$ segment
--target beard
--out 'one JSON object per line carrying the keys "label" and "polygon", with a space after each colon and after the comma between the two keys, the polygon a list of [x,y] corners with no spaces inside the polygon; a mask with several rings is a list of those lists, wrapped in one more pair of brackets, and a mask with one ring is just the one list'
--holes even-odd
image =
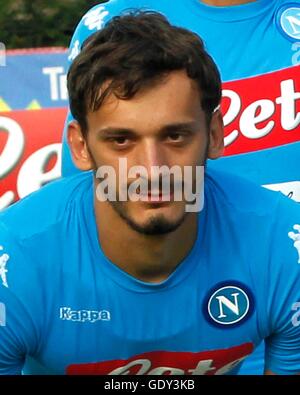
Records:
{"label": "beard", "polygon": [[[118,214],[120,218],[124,220],[131,229],[141,234],[150,236],[154,236],[165,235],[171,233],[175,231],[183,224],[187,216],[191,213],[187,212],[183,212],[181,216],[176,220],[171,221],[165,218],[163,214],[154,215],[148,219],[146,223],[140,225],[130,214],[126,202],[120,201],[117,197],[117,200],[115,201],[108,200],[108,203],[113,207],[114,211]],[[205,148],[205,152],[201,161],[199,165],[206,167],[206,163],[208,155],[210,136],[208,134],[208,140]],[[93,164],[93,171],[96,180],[96,175],[98,167],[95,159],[88,145],[87,146],[88,151]],[[195,180],[193,180],[192,190],[194,194],[196,191],[196,187]],[[170,191],[174,190],[174,186],[172,183],[170,187]],[[183,183],[180,188],[183,190]],[[148,187],[148,191],[152,188]],[[118,190],[116,195],[119,195]],[[189,202],[192,204],[195,202]]]}
{"label": "beard", "polygon": [[162,213],[158,215],[150,217],[146,223],[142,225],[136,222],[128,212],[125,202],[109,202],[112,206],[115,211],[127,224],[130,228],[139,233],[144,235],[153,236],[165,235],[169,233],[173,232],[179,228],[185,220],[188,213],[183,213],[181,217],[175,221],[171,221],[166,219]]}

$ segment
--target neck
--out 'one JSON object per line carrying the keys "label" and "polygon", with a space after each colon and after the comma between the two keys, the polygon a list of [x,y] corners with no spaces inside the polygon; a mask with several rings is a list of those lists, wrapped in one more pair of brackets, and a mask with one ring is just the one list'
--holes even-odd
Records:
{"label": "neck", "polygon": [[100,202],[95,199],[95,211],[99,240],[102,249],[107,258],[120,268],[129,274],[144,282],[157,283],[165,280],[184,259],[192,248],[197,236],[197,214],[192,213],[188,215],[185,220],[177,230],[166,235],[154,236],[149,236],[141,234],[131,229],[123,219],[122,220],[108,202]]}
{"label": "neck", "polygon": [[202,0],[203,3],[214,6],[228,6],[239,5],[254,2],[258,0]]}

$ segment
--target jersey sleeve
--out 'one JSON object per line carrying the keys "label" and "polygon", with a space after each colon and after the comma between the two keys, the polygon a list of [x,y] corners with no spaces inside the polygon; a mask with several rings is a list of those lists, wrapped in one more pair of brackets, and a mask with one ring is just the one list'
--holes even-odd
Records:
{"label": "jersey sleeve", "polygon": [[4,225],[0,222],[0,375],[14,375],[21,374],[26,355],[32,355],[36,352],[37,346],[37,329],[31,316],[28,311],[38,302],[38,291],[31,272],[29,260],[23,252],[21,247],[9,234]]}
{"label": "jersey sleeve", "polygon": [[272,231],[272,238],[270,251],[271,255],[265,282],[268,296],[265,301],[268,313],[269,327],[269,336],[266,340],[265,363],[265,371],[269,370],[276,374],[296,374],[300,373],[300,204],[290,201],[284,197],[279,206],[277,221],[274,225]]}
{"label": "jersey sleeve", "polygon": [[[118,15],[127,9],[131,6],[130,1],[125,2],[122,0],[109,0],[111,1],[102,2],[88,11],[81,19],[75,31],[71,41],[68,53],[68,64],[70,65],[80,52],[82,46],[86,39],[94,33],[102,29],[106,23],[113,17]],[[69,109],[64,127],[62,153],[62,175],[65,176],[73,175],[80,172],[73,163],[67,140],[67,125],[74,119]]]}

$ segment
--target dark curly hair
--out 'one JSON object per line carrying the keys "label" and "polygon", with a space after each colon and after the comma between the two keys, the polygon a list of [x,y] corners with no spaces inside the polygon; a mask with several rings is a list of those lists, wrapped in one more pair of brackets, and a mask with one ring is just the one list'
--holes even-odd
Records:
{"label": "dark curly hair", "polygon": [[112,93],[120,99],[130,99],[140,90],[148,88],[174,70],[186,70],[188,77],[196,81],[199,89],[202,107],[209,123],[214,109],[219,105],[221,98],[221,84],[219,72],[214,62],[205,49],[200,37],[188,30],[171,25],[165,17],[157,12],[143,11],[131,11],[123,15],[112,18],[103,29],[90,36],[84,43],[81,52],[74,61],[68,73],[68,88],[71,112],[73,116],[79,123],[84,134],[87,132],[87,112],[98,110],[107,96]]}

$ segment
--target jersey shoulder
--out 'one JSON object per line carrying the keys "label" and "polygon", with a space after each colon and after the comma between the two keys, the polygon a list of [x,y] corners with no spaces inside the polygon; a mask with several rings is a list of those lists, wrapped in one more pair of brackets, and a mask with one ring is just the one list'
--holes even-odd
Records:
{"label": "jersey shoulder", "polygon": [[[70,249],[71,240],[84,220],[84,210],[90,208],[89,201],[89,196],[92,196],[93,175],[89,172],[52,182],[0,213],[0,298],[7,298],[7,306],[14,302],[20,307],[20,300],[24,305],[33,306],[37,318],[43,315],[40,302],[41,296],[45,291],[48,295],[56,289],[54,283],[60,276],[54,272],[59,271],[64,262],[70,263],[65,257]],[[50,277],[53,287],[48,286]]]}
{"label": "jersey shoulder", "polygon": [[[229,224],[231,233],[236,232],[238,238],[241,243],[254,249],[251,253],[256,260],[262,258],[265,263],[264,268],[271,264],[270,273],[278,272],[279,277],[283,265],[288,267],[300,261],[300,231],[300,204],[287,197],[283,193],[270,190],[235,175],[210,169],[207,173],[205,179],[205,198],[212,214]],[[255,264],[256,270],[263,270],[262,266]]]}
{"label": "jersey shoulder", "polygon": [[45,232],[49,228],[58,224],[62,221],[68,221],[68,216],[72,215],[73,209],[77,206],[77,202],[85,196],[84,192],[92,187],[92,174],[88,172],[55,181],[43,187],[39,190],[29,195],[0,213],[0,222],[2,233],[6,230],[13,237],[21,242],[25,239],[37,234]]}
{"label": "jersey shoulder", "polygon": [[273,215],[280,199],[288,200],[280,193],[269,190],[248,180],[229,172],[225,172],[210,168],[207,172],[205,178],[205,185],[209,194],[216,196],[216,203],[221,206],[226,206],[231,213],[237,213],[255,215]]}

